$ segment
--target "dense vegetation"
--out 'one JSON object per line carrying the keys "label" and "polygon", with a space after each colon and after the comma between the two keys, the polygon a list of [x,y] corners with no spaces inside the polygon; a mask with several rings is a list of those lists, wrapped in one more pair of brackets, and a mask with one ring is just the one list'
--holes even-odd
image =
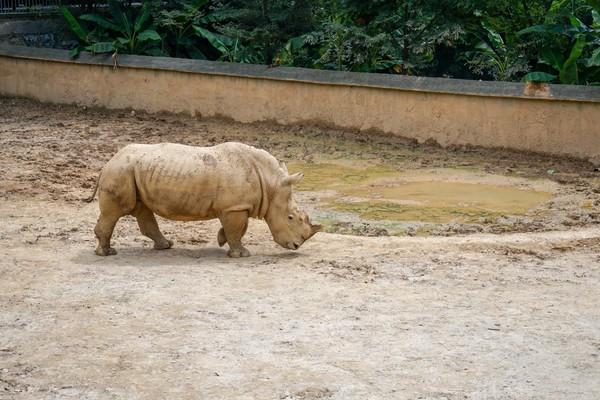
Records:
{"label": "dense vegetation", "polygon": [[248,0],[149,0],[139,6],[113,1],[105,12],[100,10],[76,17],[64,7],[63,14],[82,44],[72,51],[75,57],[79,51],[129,53],[339,70],[509,81],[527,80],[575,84],[600,84],[600,0]]}

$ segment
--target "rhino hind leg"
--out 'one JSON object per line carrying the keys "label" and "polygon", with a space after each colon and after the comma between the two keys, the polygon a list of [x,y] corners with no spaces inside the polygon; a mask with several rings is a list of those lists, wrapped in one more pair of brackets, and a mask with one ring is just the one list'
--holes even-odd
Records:
{"label": "rhino hind leg", "polygon": [[135,179],[133,173],[126,168],[117,161],[111,161],[110,160],[104,168],[99,179],[98,188],[98,200],[100,211],[100,215],[94,231],[98,241],[98,245],[96,251],[96,255],[106,256],[116,254],[116,250],[109,246],[115,225],[121,217],[130,214],[136,205],[136,192]]}
{"label": "rhino hind leg", "polygon": [[154,248],[158,250],[168,249],[172,247],[173,243],[171,240],[166,239],[160,230],[153,212],[144,204],[142,202],[138,202],[132,214],[137,220],[141,233],[154,241]]}
{"label": "rhino hind leg", "polygon": [[246,257],[250,256],[250,252],[241,244],[241,239],[247,231],[248,223],[248,213],[245,211],[234,211],[232,212],[226,212],[220,219],[223,226],[219,232],[218,239],[220,246],[222,240],[225,239],[229,246],[228,256],[233,258]]}
{"label": "rhino hind leg", "polygon": [[94,232],[98,240],[98,245],[96,249],[95,253],[100,256],[106,256],[113,255],[117,254],[116,250],[110,246],[110,242],[113,231],[117,221],[122,216],[113,214],[101,212],[96,225]]}

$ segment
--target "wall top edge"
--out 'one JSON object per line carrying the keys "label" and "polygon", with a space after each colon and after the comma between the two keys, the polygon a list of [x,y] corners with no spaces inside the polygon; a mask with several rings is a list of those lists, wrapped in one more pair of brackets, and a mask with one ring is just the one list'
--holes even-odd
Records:
{"label": "wall top edge", "polygon": [[[586,86],[480,81],[442,78],[416,77],[386,74],[346,72],[287,67],[271,67],[263,65],[243,64],[212,61],[129,55],[119,55],[117,59],[118,68],[136,68],[179,72],[286,81],[354,87],[368,87],[394,90],[490,97],[501,97],[544,100],[589,102],[600,103],[600,87]],[[28,47],[0,44],[0,56],[9,58],[30,59],[43,61],[105,66],[114,67],[114,61],[111,55],[95,55],[83,52],[77,59],[71,59],[67,50]]]}

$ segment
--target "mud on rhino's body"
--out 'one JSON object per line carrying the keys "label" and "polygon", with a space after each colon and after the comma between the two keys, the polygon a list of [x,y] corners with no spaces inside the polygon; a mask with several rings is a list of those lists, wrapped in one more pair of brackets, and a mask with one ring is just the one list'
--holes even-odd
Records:
{"label": "mud on rhino's body", "polygon": [[174,244],[165,238],[159,230],[154,213],[168,219],[184,221],[203,220],[219,218],[223,226],[218,233],[218,241],[221,246],[226,242],[230,245],[229,255],[233,257],[248,256],[249,252],[241,245],[241,239],[246,231],[249,217],[265,219],[277,243],[287,248],[296,249],[306,240],[319,230],[320,226],[310,224],[308,217],[297,206],[292,196],[292,185],[302,179],[302,174],[288,175],[287,170],[270,153],[239,143],[226,143],[212,147],[197,147],[166,143],[155,145],[131,144],[119,151],[103,168],[97,188],[101,213],[94,231],[99,241],[96,251],[98,255],[117,254],[110,246],[110,240],[115,225],[119,218],[125,215],[135,215],[142,233],[154,241],[156,249],[168,249]]}

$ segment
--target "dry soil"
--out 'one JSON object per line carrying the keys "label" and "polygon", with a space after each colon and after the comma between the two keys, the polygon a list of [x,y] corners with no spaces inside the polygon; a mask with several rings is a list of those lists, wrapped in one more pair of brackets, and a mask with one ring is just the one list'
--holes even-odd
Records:
{"label": "dry soil", "polygon": [[[268,123],[242,125],[230,121],[46,105],[20,99],[0,98],[0,399],[582,399],[600,399],[600,227],[598,223],[598,174],[587,162],[528,154],[467,148],[445,149],[388,136],[309,127],[283,127]],[[490,184],[532,189],[524,178],[552,194],[534,209],[518,215],[495,215],[474,221],[443,221],[425,226],[410,220],[394,237],[386,221],[364,219],[352,209],[334,210],[321,200],[337,193],[316,188],[298,194],[302,204],[328,223],[328,230],[374,237],[320,233],[295,253],[276,247],[262,221],[252,221],[246,240],[252,258],[230,260],[216,244],[217,222],[181,223],[159,220],[163,232],[177,244],[169,251],[154,251],[129,217],[118,224],[113,244],[120,254],[105,258],[95,256],[93,231],[98,205],[79,201],[89,195],[102,164],[125,143],[169,141],[201,146],[234,139],[265,148],[284,160],[304,164],[348,160],[395,169],[404,176],[418,170],[437,172],[463,168]]]}

